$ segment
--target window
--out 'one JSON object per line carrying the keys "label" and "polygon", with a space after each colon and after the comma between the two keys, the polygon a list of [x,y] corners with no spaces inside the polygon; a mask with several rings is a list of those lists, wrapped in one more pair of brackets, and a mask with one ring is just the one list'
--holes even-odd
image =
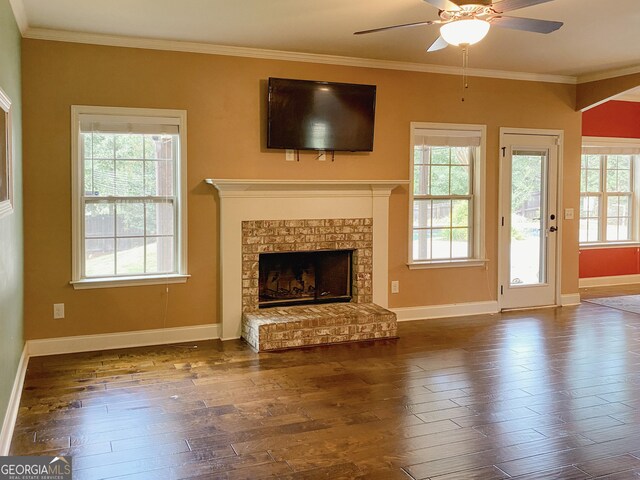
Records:
{"label": "window", "polygon": [[624,145],[612,145],[610,140],[610,145],[594,143],[584,145],[581,163],[581,174],[580,189],[581,193],[580,210],[580,244],[597,244],[611,242],[624,242],[637,241],[638,237],[633,220],[635,208],[635,171],[640,149],[628,144]]}
{"label": "window", "polygon": [[72,111],[74,158],[74,273],[73,283],[76,288],[130,285],[186,281],[185,141],[186,113],[182,111],[73,106]]}
{"label": "window", "polygon": [[412,123],[412,157],[411,168],[412,176],[409,263],[410,268],[420,268],[445,263],[450,266],[454,264],[467,264],[483,260],[483,249],[482,196],[484,170],[481,159],[484,151],[485,126],[468,125],[440,125],[420,123]]}

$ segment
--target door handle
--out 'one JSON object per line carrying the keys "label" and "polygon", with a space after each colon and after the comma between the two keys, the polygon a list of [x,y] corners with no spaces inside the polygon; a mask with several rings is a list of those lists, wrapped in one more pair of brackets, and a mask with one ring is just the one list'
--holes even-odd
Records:
{"label": "door handle", "polygon": [[557,227],[553,226],[552,225],[549,229],[550,232],[552,233],[557,231],[558,229]]}

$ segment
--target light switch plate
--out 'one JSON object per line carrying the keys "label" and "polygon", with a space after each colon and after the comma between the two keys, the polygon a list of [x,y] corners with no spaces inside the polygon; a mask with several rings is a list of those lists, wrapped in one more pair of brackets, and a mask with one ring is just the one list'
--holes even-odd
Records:
{"label": "light switch plate", "polygon": [[573,220],[574,218],[574,209],[572,208],[567,208],[565,209],[564,218],[566,220]]}
{"label": "light switch plate", "polygon": [[391,284],[391,293],[394,294],[400,293],[399,292],[399,281],[392,281]]}

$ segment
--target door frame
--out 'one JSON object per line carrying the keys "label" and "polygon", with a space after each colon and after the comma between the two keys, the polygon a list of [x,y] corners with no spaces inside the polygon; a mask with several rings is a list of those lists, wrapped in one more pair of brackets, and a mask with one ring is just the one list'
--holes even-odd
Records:
{"label": "door frame", "polygon": [[503,207],[503,181],[504,177],[502,148],[505,144],[505,135],[530,135],[553,136],[558,137],[557,166],[557,186],[556,199],[557,203],[558,229],[556,233],[555,298],[555,306],[562,306],[562,252],[564,224],[563,192],[564,142],[564,130],[500,127],[500,134],[498,154],[499,167],[498,184],[498,200],[497,233],[498,244],[497,273],[497,283],[496,287],[498,310],[502,311],[502,298],[501,289],[502,281],[501,274],[503,267],[505,246],[502,241],[501,228],[502,228],[500,219],[504,216]]}

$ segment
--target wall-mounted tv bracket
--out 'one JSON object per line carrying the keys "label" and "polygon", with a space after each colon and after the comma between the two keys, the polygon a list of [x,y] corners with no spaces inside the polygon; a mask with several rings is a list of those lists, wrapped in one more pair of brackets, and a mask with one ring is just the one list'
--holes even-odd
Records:
{"label": "wall-mounted tv bracket", "polygon": [[[324,150],[317,150],[318,154],[316,158],[314,159],[319,160],[326,160],[326,153],[329,152],[331,153],[331,161],[334,162],[335,160],[335,151],[333,150],[328,150],[330,151]],[[321,157],[325,156],[325,158],[323,158]]]}

